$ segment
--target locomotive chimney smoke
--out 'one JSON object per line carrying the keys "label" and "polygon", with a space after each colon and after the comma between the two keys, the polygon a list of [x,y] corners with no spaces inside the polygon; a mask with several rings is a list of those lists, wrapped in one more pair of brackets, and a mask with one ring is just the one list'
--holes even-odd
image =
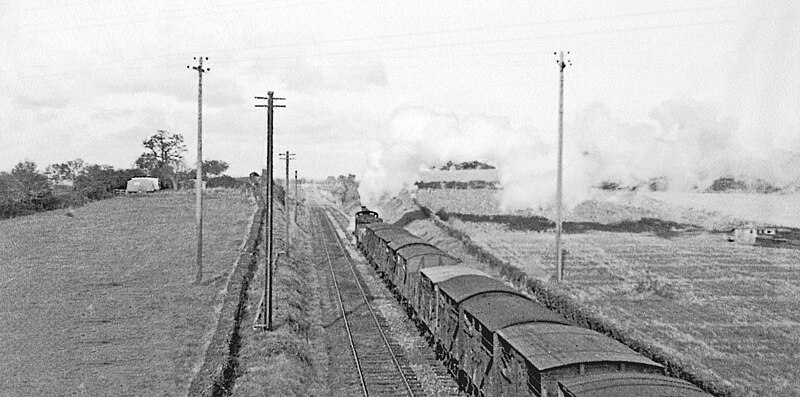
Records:
{"label": "locomotive chimney smoke", "polygon": [[[572,206],[592,197],[596,187],[608,181],[621,186],[647,188],[653,180],[666,180],[670,190],[706,189],[718,178],[728,176],[753,180],[760,179],[779,187],[800,188],[800,45],[800,4],[785,0],[776,5],[749,10],[747,19],[751,21],[743,32],[740,50],[719,62],[730,74],[730,93],[727,99],[714,103],[688,98],[667,99],[648,113],[648,119],[634,123],[619,120],[602,104],[593,104],[565,116],[564,169],[564,198],[566,206]],[[446,163],[479,160],[497,166],[500,176],[502,209],[510,210],[553,206],[556,187],[556,127],[544,125],[537,128],[516,128],[507,119],[480,115],[463,116],[439,113],[421,108],[403,108],[395,112],[377,138],[379,147],[370,154],[361,187],[362,198],[375,199],[386,193],[391,195],[419,180],[420,170]]]}

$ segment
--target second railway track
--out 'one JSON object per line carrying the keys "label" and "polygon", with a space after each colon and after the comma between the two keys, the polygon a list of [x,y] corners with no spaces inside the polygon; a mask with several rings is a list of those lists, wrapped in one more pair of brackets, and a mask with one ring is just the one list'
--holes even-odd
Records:
{"label": "second railway track", "polygon": [[[315,239],[318,245],[317,251],[321,260],[327,263],[330,271],[336,302],[331,303],[339,309],[340,317],[337,322],[341,322],[346,332],[346,339],[355,369],[342,386],[344,392],[354,395],[358,393],[365,396],[424,396],[422,388],[414,373],[403,354],[403,350],[391,337],[389,328],[384,318],[371,304],[372,297],[363,283],[336,232],[335,227],[322,208],[318,207],[314,209],[314,218]],[[343,355],[346,350],[344,346],[338,346]]]}

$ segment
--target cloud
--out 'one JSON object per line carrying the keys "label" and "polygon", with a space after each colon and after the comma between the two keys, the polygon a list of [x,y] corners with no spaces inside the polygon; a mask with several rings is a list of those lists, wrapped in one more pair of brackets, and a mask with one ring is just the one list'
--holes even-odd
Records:
{"label": "cloud", "polygon": [[332,91],[356,91],[365,90],[371,87],[385,87],[388,83],[387,72],[384,63],[377,61],[362,61],[353,63],[345,61],[322,59],[312,63],[305,60],[298,60],[286,67],[281,73],[279,78],[285,85],[287,89],[302,92],[323,90]]}

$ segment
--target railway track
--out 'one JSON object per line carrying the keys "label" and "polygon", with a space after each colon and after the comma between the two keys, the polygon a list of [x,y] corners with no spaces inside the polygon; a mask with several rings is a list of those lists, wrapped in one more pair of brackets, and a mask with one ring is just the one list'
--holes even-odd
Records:
{"label": "railway track", "polygon": [[[386,321],[371,304],[372,298],[360,277],[336,232],[335,227],[323,208],[315,207],[313,212],[315,239],[319,245],[318,251],[326,262],[330,271],[336,303],[341,315],[340,320],[346,331],[346,339],[355,368],[354,374],[346,381],[349,393],[358,393],[365,396],[424,396],[423,389],[403,354],[403,350],[391,337],[391,331]],[[342,346],[338,346],[342,351],[347,350]]]}

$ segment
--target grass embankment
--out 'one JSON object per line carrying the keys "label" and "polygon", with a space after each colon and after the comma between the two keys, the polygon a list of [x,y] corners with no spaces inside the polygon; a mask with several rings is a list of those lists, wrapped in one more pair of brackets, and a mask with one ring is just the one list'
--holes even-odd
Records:
{"label": "grass embankment", "polygon": [[238,194],[221,193],[207,196],[204,235],[204,275],[202,284],[193,285],[195,270],[194,195],[158,193],[138,196],[124,196],[92,203],[77,209],[69,216],[62,210],[2,221],[0,275],[0,315],[4,320],[0,325],[0,395],[186,395],[194,371],[202,361],[206,342],[211,336],[216,319],[215,307],[222,302],[221,290],[239,253],[254,207]]}
{"label": "grass embankment", "polygon": [[256,330],[252,328],[258,313],[258,305],[264,292],[265,276],[264,245],[259,248],[258,268],[247,292],[248,302],[240,328],[241,346],[238,357],[237,378],[232,392],[234,396],[322,396],[330,395],[326,385],[327,358],[323,338],[325,330],[321,320],[322,307],[318,291],[323,287],[317,279],[311,252],[308,216],[303,206],[299,213],[301,230],[294,221],[290,225],[291,249],[289,257],[276,253],[284,251],[284,207],[276,203],[274,221],[274,250],[277,257],[273,285],[273,331]]}

